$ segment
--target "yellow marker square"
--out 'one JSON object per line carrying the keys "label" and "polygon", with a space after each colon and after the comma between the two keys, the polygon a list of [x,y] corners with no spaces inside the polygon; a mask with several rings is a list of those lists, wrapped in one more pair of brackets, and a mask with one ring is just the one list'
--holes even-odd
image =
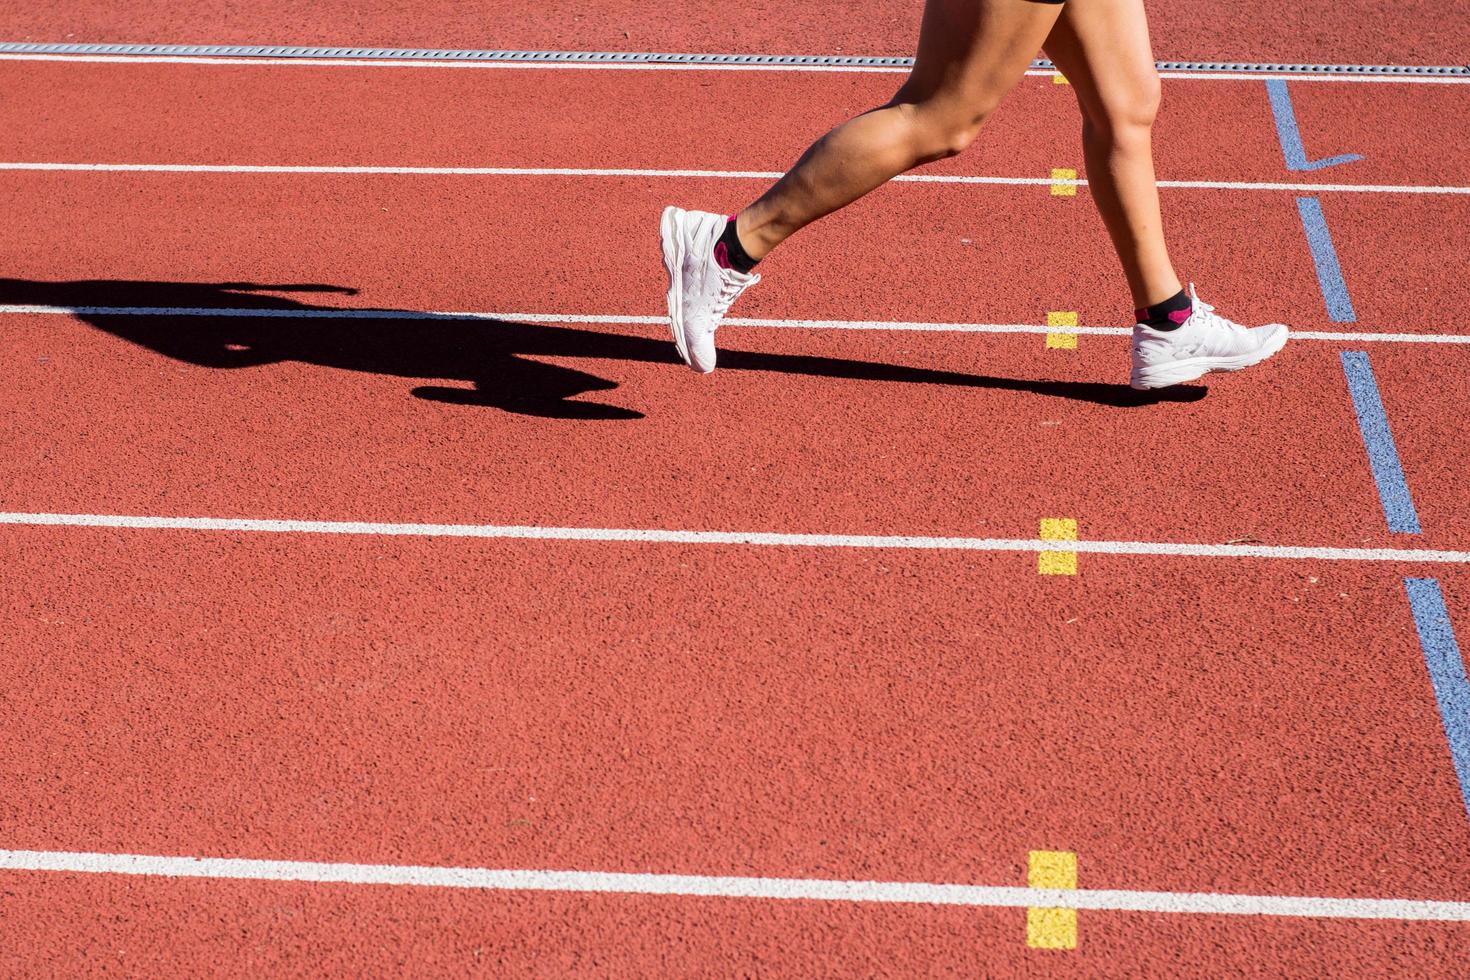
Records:
{"label": "yellow marker square", "polygon": [[1061,72],[1058,72],[1053,75],[1053,85],[1069,85],[1070,83],[1067,79]]}
{"label": "yellow marker square", "polygon": [[1075,852],[1049,851],[1030,851],[1028,857],[1028,886],[1032,888],[1053,889],[1075,889],[1077,885],[1077,858]]}
{"label": "yellow marker square", "polygon": [[1074,950],[1078,945],[1077,922],[1077,911],[1073,909],[1047,908],[1027,908],[1027,946],[1036,949],[1051,949]]}
{"label": "yellow marker square", "polygon": [[1052,196],[1076,196],[1077,188],[1075,184],[1069,183],[1058,183],[1062,181],[1075,181],[1078,177],[1077,170],[1069,168],[1052,168],[1050,178],[1053,182],[1050,186],[1050,192]]}
{"label": "yellow marker square", "polygon": [[[1065,332],[1051,332],[1046,335],[1046,349],[1076,349],[1078,345],[1078,337],[1075,333]],[[1052,311],[1047,313],[1047,325],[1053,328],[1078,327],[1078,314],[1074,311]]]}
{"label": "yellow marker square", "polygon": [[[1075,949],[1078,943],[1077,928],[1078,917],[1076,909],[1033,907],[1027,909],[1027,944],[1029,948],[1048,949]],[[1075,852],[1049,851],[1030,851],[1028,857],[1028,887],[1043,889],[1070,890],[1077,888],[1077,860]]]}
{"label": "yellow marker square", "polygon": [[1043,551],[1038,553],[1038,574],[1043,575],[1059,575],[1076,576],[1078,565],[1076,552]]}
{"label": "yellow marker square", "polygon": [[1041,540],[1054,541],[1074,541],[1078,539],[1078,523],[1076,519],[1066,518],[1041,518],[1040,523],[1039,536]]}
{"label": "yellow marker square", "polygon": [[[1076,576],[1078,567],[1077,552],[1062,550],[1043,550],[1038,553],[1038,575],[1059,575]],[[1039,539],[1046,541],[1075,541],[1078,537],[1078,522],[1073,518],[1043,518],[1040,522]]]}

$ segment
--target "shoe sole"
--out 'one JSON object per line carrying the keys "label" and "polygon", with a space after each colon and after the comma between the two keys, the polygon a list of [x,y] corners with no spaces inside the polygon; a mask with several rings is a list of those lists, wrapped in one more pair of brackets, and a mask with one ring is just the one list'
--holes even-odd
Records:
{"label": "shoe sole", "polygon": [[1231,357],[1199,357],[1133,371],[1129,385],[1136,390],[1150,390],[1189,382],[1214,372],[1235,372],[1261,363],[1280,351],[1286,343],[1289,336],[1289,329],[1284,325],[1255,352]]}
{"label": "shoe sole", "polygon": [[683,362],[693,370],[698,371],[691,361],[683,329],[682,308],[682,280],[681,271],[685,255],[684,238],[679,229],[679,218],[683,212],[678,208],[670,206],[663,211],[660,224],[662,255],[669,281],[666,297],[672,337],[679,355]]}

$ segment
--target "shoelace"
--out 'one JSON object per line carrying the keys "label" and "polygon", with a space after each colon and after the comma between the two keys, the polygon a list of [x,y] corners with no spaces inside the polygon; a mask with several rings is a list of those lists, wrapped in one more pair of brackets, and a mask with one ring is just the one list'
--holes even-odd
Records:
{"label": "shoelace", "polygon": [[717,298],[714,304],[708,332],[712,333],[718,328],[719,322],[729,310],[735,300],[744,289],[754,283],[755,279],[740,282],[721,276],[721,287]]}
{"label": "shoelace", "polygon": [[1197,308],[1202,312],[1206,321],[1204,325],[1206,330],[1224,331],[1232,336],[1243,335],[1246,329],[1238,324],[1216,314],[1212,306],[1199,302]]}
{"label": "shoelace", "polygon": [[1216,314],[1213,306],[1199,299],[1191,282],[1190,291],[1194,312],[1202,314],[1206,321],[1206,328],[1225,328],[1230,334],[1244,334],[1243,327]]}

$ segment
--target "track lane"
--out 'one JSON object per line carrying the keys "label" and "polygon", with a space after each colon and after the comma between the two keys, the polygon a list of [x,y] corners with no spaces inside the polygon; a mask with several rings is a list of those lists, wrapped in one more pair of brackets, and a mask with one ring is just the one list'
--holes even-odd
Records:
{"label": "track lane", "polygon": [[[1452,313],[1470,297],[1470,285],[1456,272],[1465,265],[1431,244],[1447,221],[1463,229],[1462,222],[1470,218],[1470,207],[1446,211],[1406,198],[1390,204],[1343,197],[1323,197],[1322,209],[1332,234],[1357,316],[1362,323],[1379,322],[1381,318],[1397,317],[1408,323],[1447,324],[1459,319]],[[1417,306],[1419,313],[1411,313],[1409,308]]]}
{"label": "track lane", "polygon": [[[1,250],[10,280],[113,279],[163,283],[317,283],[359,290],[348,302],[363,307],[652,315],[662,311],[663,276],[652,222],[668,202],[719,211],[736,207],[759,190],[759,181],[729,179],[72,173],[11,173],[0,185],[0,198],[14,229]],[[1053,198],[1046,187],[905,185],[884,188],[845,210],[841,219],[812,226],[768,262],[764,284],[742,301],[738,315],[755,317],[983,322],[1043,322],[1048,309],[1076,310],[1085,324],[1125,323],[1132,310],[1100,221],[1085,196]],[[1293,327],[1343,330],[1326,313],[1293,193],[1168,190],[1165,220],[1176,265],[1223,309],[1244,322],[1262,322],[1289,307]],[[1359,315],[1355,331],[1468,332],[1435,310],[1470,305],[1470,283],[1442,273],[1460,261],[1458,228],[1470,218],[1470,197],[1403,200],[1357,194],[1322,202]],[[34,288],[6,287],[5,302],[33,302]],[[1427,306],[1422,287],[1433,282],[1436,307]],[[1385,251],[1374,243],[1384,238],[1407,247]]]}
{"label": "track lane", "polygon": [[[1397,571],[1285,563],[1227,577],[1200,561],[1148,562],[1085,555],[1082,579],[1041,578],[1029,557],[988,560],[942,555],[753,553],[740,549],[299,539],[8,529],[7,697],[18,720],[1,795],[8,847],[419,864],[1008,883],[1028,848],[1067,848],[1084,856],[1088,887],[1465,899],[1470,833]],[[1446,595],[1464,593],[1466,573],[1443,572]]]}
{"label": "track lane", "polygon": [[[887,101],[902,76],[707,72],[690,74],[673,85],[659,73],[567,70],[444,71],[431,67],[414,69],[0,62],[0,82],[13,97],[0,104],[0,123],[14,134],[6,161],[328,165],[580,167],[782,171],[822,132],[840,120]],[[1314,157],[1354,151],[1366,159],[1317,173],[1287,176],[1263,81],[1167,83],[1166,103],[1156,131],[1160,179],[1470,185],[1470,149],[1451,137],[1470,113],[1470,89],[1292,84],[1305,146]],[[924,168],[923,173],[1047,177],[1054,166],[1085,170],[1080,158],[1079,123],[1072,90],[1043,76],[1024,79],[965,156]],[[732,117],[710,110],[726,102],[761,109]]]}
{"label": "track lane", "polygon": [[[4,346],[25,369],[12,378],[4,453],[5,510],[852,534],[934,534],[1032,539],[1040,516],[1076,516],[1087,538],[1338,546],[1463,548],[1470,540],[1464,521],[1425,523],[1428,533],[1409,542],[1387,534],[1334,348],[1303,346],[1286,366],[1216,383],[1153,406],[1137,404],[1122,384],[1096,381],[1124,371],[1127,344],[1110,339],[1073,352],[1046,351],[1041,337],[795,335],[793,331],[748,331],[714,379],[695,379],[648,333],[455,323],[97,318],[98,328],[57,317],[11,317]],[[1411,475],[1436,481],[1452,515],[1456,481],[1415,467]],[[233,356],[265,360],[264,366],[229,368]]]}

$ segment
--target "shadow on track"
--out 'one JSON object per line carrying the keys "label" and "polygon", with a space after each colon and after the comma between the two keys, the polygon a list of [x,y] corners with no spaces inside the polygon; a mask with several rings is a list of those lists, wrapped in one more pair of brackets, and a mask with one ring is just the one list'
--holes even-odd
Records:
{"label": "shadow on track", "polygon": [[[631,409],[574,399],[586,393],[616,389],[617,382],[583,371],[532,359],[536,357],[573,357],[678,364],[671,341],[578,328],[425,314],[412,311],[376,310],[344,317],[330,315],[343,309],[265,294],[355,295],[356,289],[320,284],[201,283],[100,280],[61,282],[0,279],[0,304],[76,307],[75,317],[103,331],[166,356],[201,367],[228,369],[290,361],[411,379],[466,382],[471,386],[427,385],[413,389],[417,398],[454,404],[492,407],[516,414],[556,419],[627,420],[644,417]],[[1206,387],[1185,387],[1142,393],[1120,384],[1048,381],[986,376],[828,357],[763,353],[722,349],[720,369],[790,373],[853,380],[941,385],[1024,392],[1115,407],[1135,407],[1165,402],[1194,402],[1206,397]],[[191,310],[191,315],[107,313],[106,308]],[[208,310],[257,311],[210,315]]]}

